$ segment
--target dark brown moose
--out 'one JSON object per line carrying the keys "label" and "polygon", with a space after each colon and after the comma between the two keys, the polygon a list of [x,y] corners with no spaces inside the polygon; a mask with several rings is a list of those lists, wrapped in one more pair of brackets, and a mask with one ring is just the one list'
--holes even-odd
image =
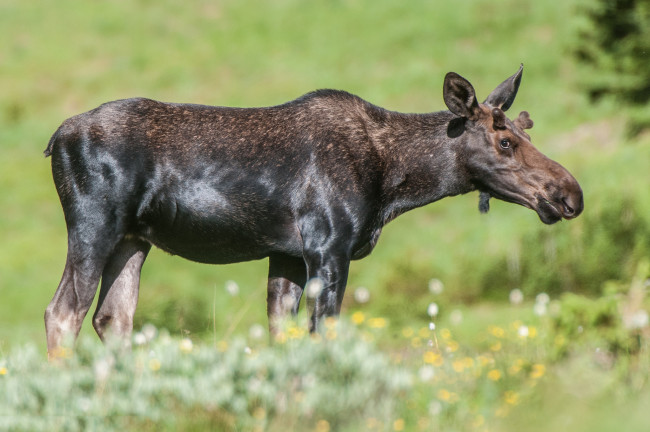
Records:
{"label": "dark brown moose", "polygon": [[68,254],[61,282],[45,313],[48,353],[56,357],[66,335],[76,337],[102,279],[93,325],[103,341],[111,333],[129,342],[138,297],[140,270],[152,245],[196,262],[221,264],[269,258],[267,311],[271,333],[275,331],[278,319],[296,312],[307,281],[318,278],[323,288],[308,302],[312,311],[310,328],[313,332],[323,317],[339,314],[351,260],[363,258],[372,252],[384,225],[404,212],[447,197],[479,190],[481,211],[487,211],[490,196],[535,210],[544,224],[577,217],[584,208],[580,185],[568,171],[536,150],[525,130],[534,124],[524,111],[512,122],[504,113],[514,101],[522,76],[522,69],[499,85],[481,105],[470,82],[453,72],[445,75],[443,96],[449,111],[424,114],[406,114],[388,111],[343,91],[319,90],[279,106],[249,109],[165,103],[144,99],[118,100],[66,120],[53,135],[44,154],[52,157],[52,173],[65,216],[68,233]]}

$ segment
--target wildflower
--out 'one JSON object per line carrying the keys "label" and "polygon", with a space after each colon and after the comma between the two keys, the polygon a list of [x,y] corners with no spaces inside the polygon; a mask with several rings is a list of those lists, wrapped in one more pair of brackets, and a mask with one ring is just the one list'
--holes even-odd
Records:
{"label": "wildflower", "polygon": [[429,281],[428,286],[429,291],[433,294],[434,294],[438,295],[442,293],[444,289],[444,287],[443,282],[438,279],[434,278]]}
{"label": "wildflower", "polygon": [[224,352],[228,349],[228,345],[227,341],[223,340],[222,340],[218,342],[216,346],[218,351],[220,352]]}
{"label": "wildflower", "polygon": [[436,326],[434,322],[430,322],[429,325],[429,329],[430,331],[434,331],[436,328]]}
{"label": "wildflower", "polygon": [[504,399],[505,403],[509,405],[513,405],[513,406],[518,404],[520,399],[519,394],[513,391],[506,391],[504,395]]}
{"label": "wildflower", "polygon": [[538,316],[543,316],[547,314],[547,305],[544,303],[535,302],[533,309],[533,312]]}
{"label": "wildflower", "polygon": [[544,376],[546,368],[543,364],[534,364],[532,367],[531,374],[530,372],[530,377],[534,379],[538,379]]}
{"label": "wildflower", "polygon": [[509,296],[509,300],[511,304],[515,305],[519,305],[523,302],[524,298],[523,293],[520,289],[514,289],[510,292]]}
{"label": "wildflower", "polygon": [[536,303],[543,304],[547,305],[550,301],[550,298],[548,294],[544,293],[541,293],[536,296]]}
{"label": "wildflower", "polygon": [[531,326],[530,328],[529,326],[529,333],[528,337],[531,338],[531,339],[536,337],[537,335],[537,331],[536,327]]}
{"label": "wildflower", "polygon": [[337,338],[337,334],[336,330],[332,329],[328,329],[326,332],[325,337],[329,340],[333,340]]}
{"label": "wildflower", "polygon": [[360,304],[364,304],[368,302],[370,298],[370,294],[368,289],[364,287],[359,287],[355,289],[353,296],[355,301]]}
{"label": "wildflower", "polygon": [[437,316],[439,312],[439,307],[435,302],[431,302],[433,303],[430,303],[427,309],[427,314],[431,317],[433,318]]}
{"label": "wildflower", "polygon": [[490,346],[490,350],[496,352],[501,350],[502,346],[501,342],[499,341],[496,342]]}
{"label": "wildflower", "polygon": [[330,316],[325,318],[324,323],[326,329],[333,329],[336,325],[337,321],[335,317]]}
{"label": "wildflower", "polygon": [[444,328],[440,330],[440,334],[443,339],[448,340],[451,338],[451,332],[446,328]]}
{"label": "wildflower", "polygon": [[380,429],[381,427],[381,422],[379,422],[376,418],[372,417],[366,419],[366,426],[368,430],[376,429]]}
{"label": "wildflower", "polygon": [[140,345],[144,345],[147,341],[146,337],[142,332],[138,332],[134,334],[133,339],[134,344],[139,346]]}
{"label": "wildflower", "polygon": [[486,367],[484,366],[490,365],[494,363],[494,359],[493,358],[482,355],[481,355],[476,359],[478,360],[481,367]]}
{"label": "wildflower", "polygon": [[454,325],[459,325],[461,324],[463,320],[463,316],[462,311],[458,310],[460,309],[456,309],[451,312],[450,317],[450,322]]}
{"label": "wildflower", "polygon": [[299,339],[303,337],[305,333],[305,329],[298,327],[294,325],[294,326],[289,327],[287,330],[287,335],[289,339]]}
{"label": "wildflower", "polygon": [[426,327],[421,327],[418,331],[418,336],[421,338],[425,339],[429,337],[430,335],[430,329]]}
{"label": "wildflower", "polygon": [[435,375],[435,371],[432,366],[426,365],[420,368],[418,372],[419,379],[423,382],[427,382],[433,379]]}
{"label": "wildflower", "polygon": [[524,364],[524,360],[522,359],[517,359],[508,369],[508,373],[511,375],[515,375],[519,373],[521,370]]}
{"label": "wildflower", "polygon": [[358,311],[354,313],[353,313],[351,317],[352,322],[356,325],[362,324],[365,319],[365,316],[363,312],[359,311]]}
{"label": "wildflower", "polygon": [[253,324],[249,330],[249,335],[251,339],[257,340],[261,339],[264,335],[265,331],[265,329],[262,325],[258,324]]}
{"label": "wildflower", "polygon": [[488,328],[488,332],[494,336],[498,338],[502,338],[505,336],[505,332],[501,327],[490,325]]}
{"label": "wildflower", "polygon": [[415,337],[411,339],[411,344],[413,348],[418,348],[422,346],[422,339],[419,337]]}
{"label": "wildflower", "polygon": [[404,430],[405,422],[402,418],[398,418],[400,419],[395,420],[393,424],[393,430],[398,431],[402,431]]}
{"label": "wildflower", "polygon": [[431,402],[430,403],[428,407],[428,411],[431,416],[435,416],[439,415],[442,411],[443,406],[442,405],[439,401],[435,400]]}
{"label": "wildflower", "polygon": [[500,418],[504,418],[508,416],[509,412],[509,408],[507,406],[503,406],[499,408],[498,408],[495,413],[496,417]]}
{"label": "wildflower", "polygon": [[144,336],[146,340],[146,342],[151,342],[156,336],[158,332],[156,328],[153,324],[148,323],[143,325],[141,332]]}
{"label": "wildflower", "polygon": [[523,325],[519,327],[518,331],[518,335],[522,338],[527,338],[529,334],[529,329],[527,326]]}
{"label": "wildflower", "polygon": [[319,278],[315,278],[308,281],[305,288],[305,292],[308,298],[315,298],[319,296],[323,288],[323,281]]}
{"label": "wildflower", "polygon": [[426,351],[423,355],[423,361],[428,364],[432,364],[434,366],[441,366],[444,362],[444,361],[443,357],[439,354],[432,351]]}
{"label": "wildflower", "polygon": [[187,354],[191,352],[193,348],[193,344],[190,338],[185,338],[181,340],[180,345],[180,351]]}
{"label": "wildflower", "polygon": [[455,372],[460,373],[465,369],[465,364],[461,359],[457,359],[452,362],[452,368],[453,368]]}
{"label": "wildflower", "polygon": [[330,428],[330,425],[328,421],[326,420],[319,420],[316,425],[316,432],[329,432]]}
{"label": "wildflower", "polygon": [[464,357],[462,360],[463,366],[468,369],[473,368],[475,363],[473,358],[469,357]]}
{"label": "wildflower", "polygon": [[225,289],[230,296],[234,297],[238,295],[239,293],[239,286],[236,282],[232,280],[229,280],[225,282]]}
{"label": "wildflower", "polygon": [[368,320],[368,326],[371,328],[382,328],[386,327],[387,323],[386,319],[381,317],[375,317],[377,318],[372,318]]}
{"label": "wildflower", "polygon": [[5,367],[0,367],[0,376],[3,376],[7,374],[8,372],[7,368]]}
{"label": "wildflower", "polygon": [[489,371],[487,375],[488,379],[489,379],[496,382],[497,381],[501,379],[502,375],[500,371],[496,369],[493,369]]}
{"label": "wildflower", "polygon": [[161,369],[161,361],[156,358],[152,358],[151,360],[150,358],[148,365],[150,369],[151,370],[155,372]]}
{"label": "wildflower", "polygon": [[458,342],[452,340],[448,340],[450,341],[447,341],[446,351],[450,353],[456,352],[458,350],[459,346]]}
{"label": "wildflower", "polygon": [[449,402],[451,399],[451,392],[445,389],[440,389],[437,394],[438,399],[443,400],[441,401]]}

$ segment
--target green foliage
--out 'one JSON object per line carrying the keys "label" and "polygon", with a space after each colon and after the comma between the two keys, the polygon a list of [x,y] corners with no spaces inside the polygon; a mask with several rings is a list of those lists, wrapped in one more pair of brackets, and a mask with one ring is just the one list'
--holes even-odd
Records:
{"label": "green foliage", "polygon": [[574,51],[578,59],[598,73],[586,73],[585,85],[592,99],[598,99],[604,96],[612,96],[640,108],[630,126],[630,131],[635,134],[650,126],[650,112],[645,108],[650,102],[650,71],[648,67],[650,60],[650,0],[600,0],[582,8],[587,20],[583,22]]}

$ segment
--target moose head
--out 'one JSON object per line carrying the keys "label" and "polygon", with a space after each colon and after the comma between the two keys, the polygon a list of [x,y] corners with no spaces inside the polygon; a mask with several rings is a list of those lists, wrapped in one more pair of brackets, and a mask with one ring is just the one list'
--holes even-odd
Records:
{"label": "moose head", "polygon": [[456,123],[460,123],[461,132],[467,131],[466,169],[473,185],[480,191],[479,209],[483,212],[488,212],[490,197],[522,205],[537,212],[542,222],[552,224],[561,220],[575,218],[582,212],[584,206],[582,190],[574,177],[561,165],[545,156],[532,145],[530,136],[524,131],[533,127],[533,122],[525,110],[512,122],[505,114],[514,101],[521,81],[523,64],[517,73],[507,79],[492,92],[483,103],[478,103],[473,87],[466,79],[453,72],[447,74],[444,83],[444,101],[451,112],[459,117]]}

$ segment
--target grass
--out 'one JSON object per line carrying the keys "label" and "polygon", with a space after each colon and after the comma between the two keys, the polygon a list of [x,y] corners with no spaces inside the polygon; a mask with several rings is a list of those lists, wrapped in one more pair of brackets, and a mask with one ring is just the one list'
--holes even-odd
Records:
{"label": "grass", "polygon": [[[530,210],[494,201],[489,215],[478,215],[476,194],[449,199],[409,213],[388,224],[373,255],[352,265],[343,315],[351,319],[356,311],[364,313],[364,327],[372,316],[386,319],[387,328],[377,330],[367,352],[388,360],[391,369],[418,376],[426,347],[414,348],[402,329],[428,329],[427,306],[434,300],[440,307],[439,328],[448,327],[464,355],[475,360],[488,349],[488,325],[508,329],[513,321],[534,322],[530,309],[504,304],[511,289],[522,288],[529,303],[542,289],[554,293],[554,301],[567,289],[599,296],[604,286],[630,283],[640,262],[650,255],[644,226],[650,226],[649,134],[626,140],[623,125],[629,111],[610,102],[590,104],[579,87],[589,72],[577,66],[569,55],[578,2],[469,0],[459,4],[420,1],[404,2],[353,0],[300,2],[191,1],[178,4],[169,0],[80,3],[69,0],[36,2],[0,1],[0,155],[0,361],[13,361],[26,344],[33,347],[27,365],[46,377],[54,372],[41,362],[44,357],[43,312],[55,290],[65,262],[66,236],[63,218],[43,150],[52,132],[66,118],[112,99],[141,96],[170,101],[240,106],[276,105],[317,88],[343,88],[385,108],[419,113],[443,109],[442,88],[443,75],[452,69],[471,80],[481,98],[524,63],[524,79],[512,113],[527,109],[536,123],[531,135],[538,148],[574,172],[585,192],[586,213],[577,220],[546,228]],[[507,388],[482,376],[482,380],[412,384],[413,397],[391,394],[405,402],[392,408],[390,420],[381,420],[383,430],[415,430],[442,388],[468,402],[461,408],[453,403],[443,416],[429,416],[427,425],[467,431],[482,416],[490,430],[546,430],[546,425],[579,430],[606,430],[623,406],[632,427],[643,424],[642,408],[647,402],[647,370],[626,376],[618,366],[608,369],[594,361],[595,341],[582,345],[564,359],[555,359],[546,344],[522,354],[516,338],[501,347],[507,363],[520,357],[546,365],[546,376],[531,390],[515,379],[516,388]],[[170,329],[172,346],[189,336],[199,351],[214,349],[215,340],[248,340],[252,328],[266,327],[265,298],[266,260],[219,267],[196,264],[153,250],[144,267],[136,326],[152,323]],[[196,417],[203,425],[232,423],[234,412],[207,411],[200,405],[179,405],[169,412]],[[504,419],[495,415],[507,391],[516,391],[521,400]],[[560,274],[562,283],[591,268],[589,282],[555,287],[543,276]],[[637,220],[636,237],[617,243],[616,228],[631,217]],[[360,286],[369,287],[370,302],[358,305],[351,294]],[[433,298],[426,286],[432,277],[444,282],[444,292]],[[78,361],[89,375],[85,390],[94,391],[90,359]],[[126,425],[154,429],[160,424],[145,415],[143,421]],[[240,293],[233,297],[224,290],[228,280],[237,281]],[[556,330],[535,321],[540,336],[551,337]],[[617,366],[644,357],[621,353]],[[453,310],[465,317],[459,326],[450,324]],[[606,278],[599,265],[613,262],[614,270]],[[448,353],[448,378],[453,377],[453,353]],[[30,372],[27,367],[15,383],[24,383]],[[364,328],[350,331],[350,338],[363,336]],[[81,335],[95,337],[88,322]],[[313,429],[323,419],[309,417]],[[373,429],[364,421],[351,427]],[[596,327],[594,339],[608,332]],[[100,354],[88,347],[88,358]],[[135,372],[125,364],[124,375]],[[260,353],[273,349],[260,344]],[[599,223],[605,215],[613,223]],[[585,415],[571,416],[572,409]]]}

